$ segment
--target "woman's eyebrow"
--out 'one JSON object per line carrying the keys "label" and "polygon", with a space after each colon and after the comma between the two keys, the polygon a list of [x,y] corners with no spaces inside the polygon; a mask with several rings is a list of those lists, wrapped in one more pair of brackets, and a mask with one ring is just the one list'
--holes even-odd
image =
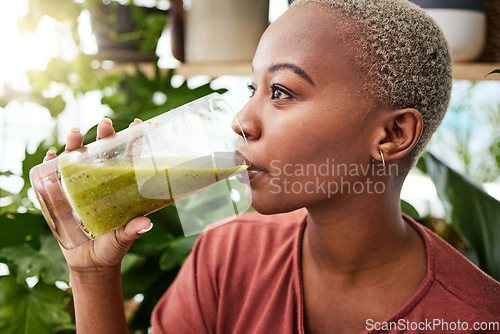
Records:
{"label": "woman's eyebrow", "polygon": [[268,72],[272,73],[284,68],[286,69],[290,69],[291,70],[303,78],[307,81],[313,86],[315,87],[315,85],[313,81],[307,73],[300,67],[296,65],[289,63],[281,63],[272,65],[268,68]]}

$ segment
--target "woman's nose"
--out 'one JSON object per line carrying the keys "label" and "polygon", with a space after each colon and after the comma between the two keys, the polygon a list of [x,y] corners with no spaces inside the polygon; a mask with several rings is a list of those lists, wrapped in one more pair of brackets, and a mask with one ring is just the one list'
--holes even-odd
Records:
{"label": "woman's nose", "polygon": [[247,140],[256,140],[260,137],[261,133],[261,129],[260,122],[256,114],[251,106],[251,100],[238,112],[233,121],[232,126],[233,131],[240,135],[244,135]]}

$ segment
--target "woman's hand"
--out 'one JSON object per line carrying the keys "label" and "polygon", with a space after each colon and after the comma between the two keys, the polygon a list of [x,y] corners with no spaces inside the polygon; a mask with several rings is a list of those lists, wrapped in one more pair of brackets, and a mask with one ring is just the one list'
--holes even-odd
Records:
{"label": "woman's hand", "polygon": [[[139,217],[132,220],[125,226],[104,235],[71,250],[67,250],[61,247],[70,270],[76,272],[96,272],[119,268],[122,258],[131,246],[133,241],[152,228],[152,224],[148,218],[144,217]],[[83,140],[83,136],[78,129],[74,128],[67,137],[66,153],[81,147]],[[107,137],[115,133],[111,120],[105,118],[98,126],[97,131],[97,140]],[[55,152],[49,151],[44,159],[46,161],[56,158]],[[141,121],[137,119],[130,126],[140,123]]]}

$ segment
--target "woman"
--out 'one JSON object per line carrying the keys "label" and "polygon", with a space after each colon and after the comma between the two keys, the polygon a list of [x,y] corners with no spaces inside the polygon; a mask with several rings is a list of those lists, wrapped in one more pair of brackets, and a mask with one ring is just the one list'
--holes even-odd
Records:
{"label": "woman", "polygon": [[[250,100],[237,116],[248,139],[248,152],[242,150],[242,156],[253,156],[247,193],[258,213],[248,214],[201,234],[175,281],[157,305],[152,317],[153,333],[341,333],[419,331],[471,332],[475,323],[500,321],[500,284],[479,270],[435,235],[400,213],[399,194],[405,177],[445,114],[451,87],[451,66],[447,46],[439,29],[420,9],[403,0],[299,0],[264,33],[254,58]],[[133,220],[126,226],[73,250],[63,250],[68,263],[74,296],[78,333],[127,333],[123,308],[120,277],[120,261],[134,240],[153,226],[142,216]],[[82,135],[76,130],[68,136],[67,151],[81,146]],[[105,120],[98,126],[98,138],[114,133],[110,120]],[[56,156],[50,151],[47,160]]]}

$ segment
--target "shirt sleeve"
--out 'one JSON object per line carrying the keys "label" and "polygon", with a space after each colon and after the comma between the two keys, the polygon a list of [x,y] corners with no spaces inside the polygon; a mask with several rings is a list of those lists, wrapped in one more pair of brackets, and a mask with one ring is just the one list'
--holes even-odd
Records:
{"label": "shirt sleeve", "polygon": [[217,295],[209,272],[210,262],[208,258],[204,260],[199,257],[205,253],[200,251],[202,247],[204,238],[199,237],[173,283],[172,283],[153,310],[151,321],[153,332],[154,334],[173,333],[179,334],[184,333],[215,333],[215,325],[217,310]]}

